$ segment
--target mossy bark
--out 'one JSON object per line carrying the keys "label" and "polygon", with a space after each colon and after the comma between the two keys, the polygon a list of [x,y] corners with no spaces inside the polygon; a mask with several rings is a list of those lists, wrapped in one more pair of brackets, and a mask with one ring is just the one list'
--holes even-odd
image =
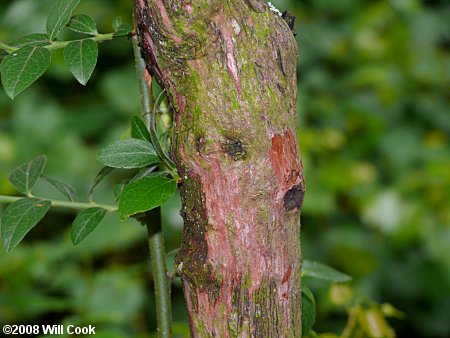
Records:
{"label": "mossy bark", "polygon": [[299,215],[304,193],[304,179],[296,134],[296,79],[297,45],[288,24],[277,14],[269,10],[265,1],[253,0],[135,0],[136,18],[140,44],[148,69],[167,90],[174,116],[174,123],[172,156],[177,165],[181,179],[180,185],[183,205],[184,237],[176,262],[183,283],[192,337],[301,337],[301,275],[300,224]]}

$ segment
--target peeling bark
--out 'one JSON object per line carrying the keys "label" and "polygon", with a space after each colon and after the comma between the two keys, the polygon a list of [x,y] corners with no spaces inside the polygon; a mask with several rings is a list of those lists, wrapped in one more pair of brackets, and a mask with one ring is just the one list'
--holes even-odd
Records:
{"label": "peeling bark", "polygon": [[185,223],[183,241],[176,262],[183,283],[192,337],[301,337],[301,277],[300,224],[299,215],[305,188],[296,133],[296,78],[297,46],[289,25],[275,13],[271,12],[265,2],[257,0],[220,1],[216,0],[135,0],[136,19],[140,43],[148,69],[167,90],[174,116],[173,148],[172,155],[181,176],[182,215]]}

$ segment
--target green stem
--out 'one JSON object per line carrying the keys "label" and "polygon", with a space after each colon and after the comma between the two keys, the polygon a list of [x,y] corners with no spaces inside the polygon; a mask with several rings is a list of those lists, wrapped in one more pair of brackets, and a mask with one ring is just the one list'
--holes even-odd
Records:
{"label": "green stem", "polygon": [[166,264],[164,239],[161,227],[161,208],[156,208],[148,213],[149,217],[147,219],[151,218],[152,220],[146,222],[151,260],[151,265],[153,273],[153,277],[155,292],[155,298],[157,314],[157,329],[159,338],[168,338],[172,337],[171,318],[170,280],[168,276]]}
{"label": "green stem", "polygon": [[166,166],[170,171],[172,175],[175,179],[178,179],[178,175],[176,171],[176,167],[174,163],[166,154],[160,145],[159,140],[157,135],[156,124],[156,113],[157,105],[164,92],[164,89],[156,99],[154,105],[150,120],[150,135],[152,143],[156,152]]}
{"label": "green stem", "polygon": [[151,127],[151,98],[149,94],[150,90],[149,86],[145,78],[144,72],[145,68],[145,63],[140,54],[140,49],[138,45],[137,37],[133,35],[132,40],[134,53],[136,70],[137,74],[138,81],[140,94],[141,108],[141,115],[149,131]]}
{"label": "green stem", "polygon": [[[86,209],[94,207],[99,207],[111,212],[118,211],[116,206],[100,204],[95,203],[91,203],[73,202],[69,201],[57,200],[41,198],[42,199],[51,201],[51,206],[54,207],[73,209],[80,210]],[[4,203],[7,204],[12,203],[16,201],[27,197],[6,196],[0,195],[0,204]],[[40,198],[39,196],[35,198]]]}
{"label": "green stem", "polygon": [[9,53],[10,53],[16,50],[16,48],[8,45],[0,41],[0,49],[4,49],[5,50]]}
{"label": "green stem", "polygon": [[[72,42],[76,41],[80,41],[88,39],[90,39],[94,41],[99,43],[105,41],[111,40],[114,38],[113,33],[109,33],[107,34],[98,34],[92,37],[87,38],[83,39],[74,40],[66,41],[53,41],[49,43],[51,44],[42,47],[47,49],[51,51],[54,50],[64,48],[69,44]],[[0,42],[0,49],[4,49],[5,50],[9,53],[11,53],[19,49],[20,49],[20,47],[16,47],[10,46],[2,42]]]}
{"label": "green stem", "polygon": [[[171,309],[170,282],[167,271],[166,263],[164,239],[162,231],[161,216],[161,208],[159,207],[145,213],[143,217],[138,220],[147,227],[148,235],[148,239],[155,292],[155,297],[157,317],[157,329],[159,338],[172,338],[172,320]],[[136,68],[140,91],[141,103],[141,114],[149,130],[151,130],[151,102],[149,86],[144,76],[145,64],[141,57],[139,48],[136,37],[132,37]]]}

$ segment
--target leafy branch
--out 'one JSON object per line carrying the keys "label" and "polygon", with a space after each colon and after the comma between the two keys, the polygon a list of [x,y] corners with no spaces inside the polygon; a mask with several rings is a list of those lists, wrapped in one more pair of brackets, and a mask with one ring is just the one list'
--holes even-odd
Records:
{"label": "leafy branch", "polygon": [[[55,178],[43,174],[47,161],[46,155],[40,155],[34,159],[15,168],[9,176],[9,182],[20,192],[27,196],[26,197],[4,196],[0,196],[0,203],[5,203],[9,204],[3,212],[0,218],[0,236],[3,242],[5,248],[8,252],[15,248],[22,240],[25,236],[46,214],[49,210],[51,206],[78,210],[82,210],[74,221],[71,234],[73,244],[76,245],[89,235],[97,226],[102,220],[107,212],[112,212],[118,210],[115,206],[92,203],[75,202],[76,193],[73,187]],[[39,178],[43,178],[68,199],[67,201],[35,197],[32,192]]]}
{"label": "leafy branch", "polygon": [[[0,56],[2,60],[0,66],[2,81],[6,94],[12,99],[41,77],[49,67],[51,60],[51,51],[64,48],[64,60],[69,70],[80,84],[86,85],[94,70],[97,62],[98,52],[97,44],[118,37],[128,36],[133,32],[130,24],[122,22],[121,18],[116,18],[112,24],[113,32],[105,34],[98,33],[95,22],[90,16],[83,14],[72,15],[80,0],[57,0],[47,16],[46,29],[47,33],[33,33],[18,38],[8,43],[0,42]],[[64,27],[76,32],[90,36],[85,38],[67,41],[60,40],[56,37]]]}

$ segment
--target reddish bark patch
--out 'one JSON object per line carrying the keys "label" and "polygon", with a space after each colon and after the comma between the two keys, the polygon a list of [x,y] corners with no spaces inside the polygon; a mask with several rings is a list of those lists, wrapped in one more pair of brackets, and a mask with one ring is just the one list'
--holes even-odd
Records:
{"label": "reddish bark patch", "polygon": [[226,50],[227,71],[229,75],[232,79],[234,83],[237,93],[239,101],[243,100],[242,99],[242,87],[238,72],[238,68],[235,56],[235,48],[232,36],[232,28],[226,25],[222,13],[220,13],[214,18],[217,25],[223,38],[225,44]]}
{"label": "reddish bark patch", "polygon": [[[156,6],[157,6],[162,19],[164,24],[169,31],[174,31],[174,29],[171,21],[168,16],[168,14],[166,8],[161,0],[155,0]],[[176,35],[172,33],[168,34],[174,42],[177,43],[182,43],[182,39]]]}
{"label": "reddish bark patch", "polygon": [[277,195],[277,199],[284,199],[284,205],[287,210],[293,210],[300,207],[303,193],[301,183],[303,183],[303,172],[301,163],[299,159],[296,140],[290,128],[283,133],[277,134],[272,137],[272,145],[269,151],[269,155],[272,169],[277,179],[279,186],[279,192]]}
{"label": "reddish bark patch", "polygon": [[284,275],[282,280],[282,284],[284,284],[288,282],[292,272],[292,267],[293,266],[289,265],[287,270]]}

